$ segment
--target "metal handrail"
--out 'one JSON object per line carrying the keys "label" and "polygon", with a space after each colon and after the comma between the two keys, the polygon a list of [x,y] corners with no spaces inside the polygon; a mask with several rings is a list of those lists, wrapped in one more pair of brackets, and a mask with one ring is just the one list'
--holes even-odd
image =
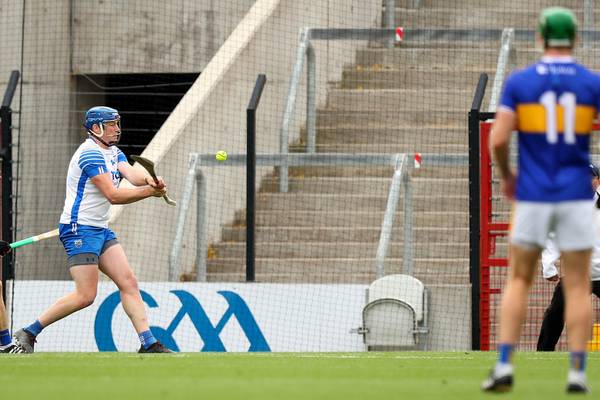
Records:
{"label": "metal handrail", "polygon": [[[395,0],[385,0],[384,26],[386,28],[395,28],[395,10],[396,6],[395,4]],[[393,38],[389,38],[386,42],[386,46],[389,50],[394,47],[394,42],[395,42]]]}
{"label": "metal handrail", "polygon": [[403,274],[412,275],[412,189],[409,182],[411,178],[406,171],[408,158],[406,154],[398,154],[397,156],[394,174],[390,188],[388,199],[381,230],[379,242],[376,255],[376,274],[377,280],[385,275],[385,261],[391,240],[395,213],[402,185],[405,189],[404,214],[404,237]]}
{"label": "metal handrail", "polygon": [[[366,166],[370,167],[381,166],[389,166],[394,168],[394,175],[391,183],[376,256],[376,272],[378,277],[385,275],[385,260],[388,252],[401,186],[405,188],[403,212],[404,216],[404,239],[403,268],[405,274],[412,274],[412,188],[408,171],[411,167],[412,157],[406,154],[356,154],[326,153],[310,154],[295,153],[291,154],[256,154],[256,166]],[[197,214],[197,237],[196,258],[198,271],[197,281],[206,281],[206,262],[207,246],[205,218],[207,190],[202,168],[211,167],[244,167],[246,162],[246,154],[230,154],[226,162],[216,161],[213,154],[205,154],[191,153],[188,171],[178,216],[176,232],[169,259],[169,280],[174,281],[178,278],[180,253],[189,206],[195,185],[198,189]],[[468,154],[421,154],[422,165],[455,166],[468,166]]]}
{"label": "metal handrail", "polygon": [[10,107],[20,76],[20,71],[16,70],[11,71],[11,72],[1,105],[1,107]]}
{"label": "metal handrail", "polygon": [[505,28],[502,33],[500,50],[498,56],[496,71],[494,78],[489,106],[488,109],[489,112],[495,112],[497,107],[498,102],[502,88],[507,67],[514,69],[516,62],[516,51],[514,45],[515,30],[512,28]]}
{"label": "metal handrail", "polygon": [[[376,40],[396,38],[395,29],[391,28],[376,29],[330,28],[311,28],[305,27],[300,30],[297,51],[284,111],[280,133],[280,154],[288,154],[290,124],[294,118],[298,88],[300,84],[302,70],[306,58],[307,62],[307,113],[306,117],[307,139],[307,153],[314,153],[316,148],[316,58],[314,50],[311,44],[311,40]],[[280,176],[279,191],[288,192],[288,166],[284,164],[280,169]]]}
{"label": "metal handrail", "polygon": [[[584,31],[594,31],[594,6],[595,0],[584,0],[583,11],[583,18],[584,16],[583,27]],[[592,47],[590,45],[590,40],[589,36],[585,35],[583,37],[583,47],[586,48]]]}
{"label": "metal handrail", "polygon": [[[340,154],[336,153],[302,154],[256,154],[256,166],[371,166],[390,166],[395,169],[382,226],[377,254],[377,273],[379,278],[385,274],[384,262],[388,251],[391,234],[400,191],[400,182],[407,188],[404,205],[405,221],[412,221],[412,203],[408,198],[411,192],[409,188],[410,180],[407,172],[408,164],[406,154]],[[197,281],[206,281],[206,251],[207,247],[206,230],[206,200],[207,190],[202,168],[209,167],[242,167],[246,165],[246,154],[230,154],[226,162],[216,161],[213,154],[191,153],[189,166],[178,216],[175,236],[169,259],[169,280],[176,281],[179,274],[179,266],[180,254],[189,206],[195,185],[198,189],[197,216],[197,241],[196,256],[198,272]],[[412,271],[412,225],[405,222],[404,239],[404,266],[406,274]]]}

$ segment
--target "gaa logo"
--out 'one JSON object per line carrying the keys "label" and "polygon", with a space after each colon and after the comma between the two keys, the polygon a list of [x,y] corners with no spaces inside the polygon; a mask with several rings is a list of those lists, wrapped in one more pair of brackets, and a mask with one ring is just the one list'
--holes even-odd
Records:
{"label": "gaa logo", "polygon": [[[203,342],[203,346],[199,351],[222,352],[228,351],[220,336],[227,324],[234,318],[249,342],[248,352],[254,352],[271,351],[268,343],[250,309],[242,297],[233,291],[220,291],[216,292],[226,301],[228,307],[217,323],[213,324],[206,312],[195,296],[185,290],[171,290],[170,293],[177,297],[182,307],[174,316],[168,327],[150,326],[153,336],[173,351],[179,351],[179,347],[173,335],[182,320],[186,317],[191,321],[198,335]],[[113,336],[112,324],[114,312],[121,301],[119,292],[117,291],[107,297],[100,306],[97,313],[94,326],[95,336],[97,346],[100,351],[118,351]],[[149,308],[159,308],[158,304],[152,296],[141,289],[140,293],[143,300]]]}
{"label": "gaa logo", "polygon": [[74,246],[77,248],[81,248],[83,243],[82,244],[82,239],[78,239],[74,241]]}

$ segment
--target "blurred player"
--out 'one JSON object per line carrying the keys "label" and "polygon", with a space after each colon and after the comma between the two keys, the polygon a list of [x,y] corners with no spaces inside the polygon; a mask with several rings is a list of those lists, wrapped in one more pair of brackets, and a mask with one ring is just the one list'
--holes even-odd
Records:
{"label": "blurred player", "polygon": [[[556,263],[560,257],[560,252],[557,248],[552,235],[543,251],[541,256],[542,260],[543,277],[549,281],[558,282],[554,290],[551,302],[545,312],[539,335],[537,346],[537,351],[554,351],[562,333],[564,326],[564,297],[561,283]],[[600,239],[598,237],[592,253],[591,271],[592,289],[592,293],[600,298]],[[590,169],[592,177],[592,186],[594,190],[594,202],[596,209],[600,209],[600,194],[598,191],[600,187],[600,170],[595,164],[590,164]],[[600,226],[600,212],[596,211],[595,223],[598,230]]]}
{"label": "blurred player", "polygon": [[[539,22],[539,33],[544,45],[544,55],[538,62],[511,75],[506,83],[491,134],[490,144],[501,178],[501,189],[508,200],[514,200],[509,255],[510,272],[504,289],[500,309],[499,358],[488,379],[482,383],[482,390],[498,392],[511,390],[513,383],[513,368],[511,356],[520,336],[521,327],[526,315],[528,295],[540,254],[551,231],[555,233],[556,244],[561,253],[563,280],[566,302],[566,321],[569,333],[570,367],[568,372],[566,391],[572,393],[584,393],[589,391],[585,372],[587,343],[591,329],[591,314],[589,265],[592,248],[595,242],[594,210],[589,172],[589,143],[593,120],[600,108],[600,77],[575,61],[572,56],[576,36],[577,24],[574,14],[566,8],[554,7],[542,11]],[[515,128],[518,132],[518,175],[514,174],[509,165],[509,146],[511,134]]]}
{"label": "blurred player", "polygon": [[2,294],[3,290],[2,282],[0,279],[0,353],[23,353],[24,349],[17,345],[12,342],[9,330],[8,317],[7,312],[3,298]]}
{"label": "blurred player", "polygon": [[[166,193],[166,187],[161,177],[156,184],[151,177],[129,165],[125,156],[116,146],[121,136],[120,117],[116,109],[99,106],[87,111],[84,125],[88,132],[88,138],[79,147],[71,159],[67,176],[67,190],[65,203],[59,226],[61,240],[66,251],[71,275],[75,283],[75,291],[59,299],[45,311],[30,325],[14,333],[15,343],[29,353],[33,352],[36,338],[45,327],[71,314],[92,304],[96,296],[100,270],[114,282],[119,289],[123,307],[139,336],[141,344],[140,353],[162,353],[170,351],[155,339],[150,329],[136,278],[129,265],[126,256],[113,231],[108,228],[109,209],[111,204],[129,204],[152,196],[161,197]],[[122,176],[135,186],[134,188],[118,188]]]}

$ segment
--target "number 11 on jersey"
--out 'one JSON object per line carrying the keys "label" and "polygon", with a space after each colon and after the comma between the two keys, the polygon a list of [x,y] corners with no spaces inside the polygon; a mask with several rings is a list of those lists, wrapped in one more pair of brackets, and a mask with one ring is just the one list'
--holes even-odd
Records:
{"label": "number 11 on jersey", "polygon": [[[558,99],[558,104],[562,106],[563,114],[563,122],[564,140],[566,144],[576,144],[575,129],[575,121],[576,97],[574,93],[570,92],[564,92]],[[558,120],[557,97],[555,91],[545,91],[540,98],[540,103],[545,107],[546,129],[546,136],[549,143],[554,144],[558,142]]]}

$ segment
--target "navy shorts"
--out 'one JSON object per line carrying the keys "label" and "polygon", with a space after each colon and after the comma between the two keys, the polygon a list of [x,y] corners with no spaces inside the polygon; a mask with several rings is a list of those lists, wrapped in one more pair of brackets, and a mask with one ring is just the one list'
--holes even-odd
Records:
{"label": "navy shorts", "polygon": [[59,224],[59,236],[67,254],[69,267],[80,265],[93,264],[97,265],[100,256],[107,248],[118,243],[115,233],[111,230],[107,228],[102,228],[84,225],[77,225]]}

